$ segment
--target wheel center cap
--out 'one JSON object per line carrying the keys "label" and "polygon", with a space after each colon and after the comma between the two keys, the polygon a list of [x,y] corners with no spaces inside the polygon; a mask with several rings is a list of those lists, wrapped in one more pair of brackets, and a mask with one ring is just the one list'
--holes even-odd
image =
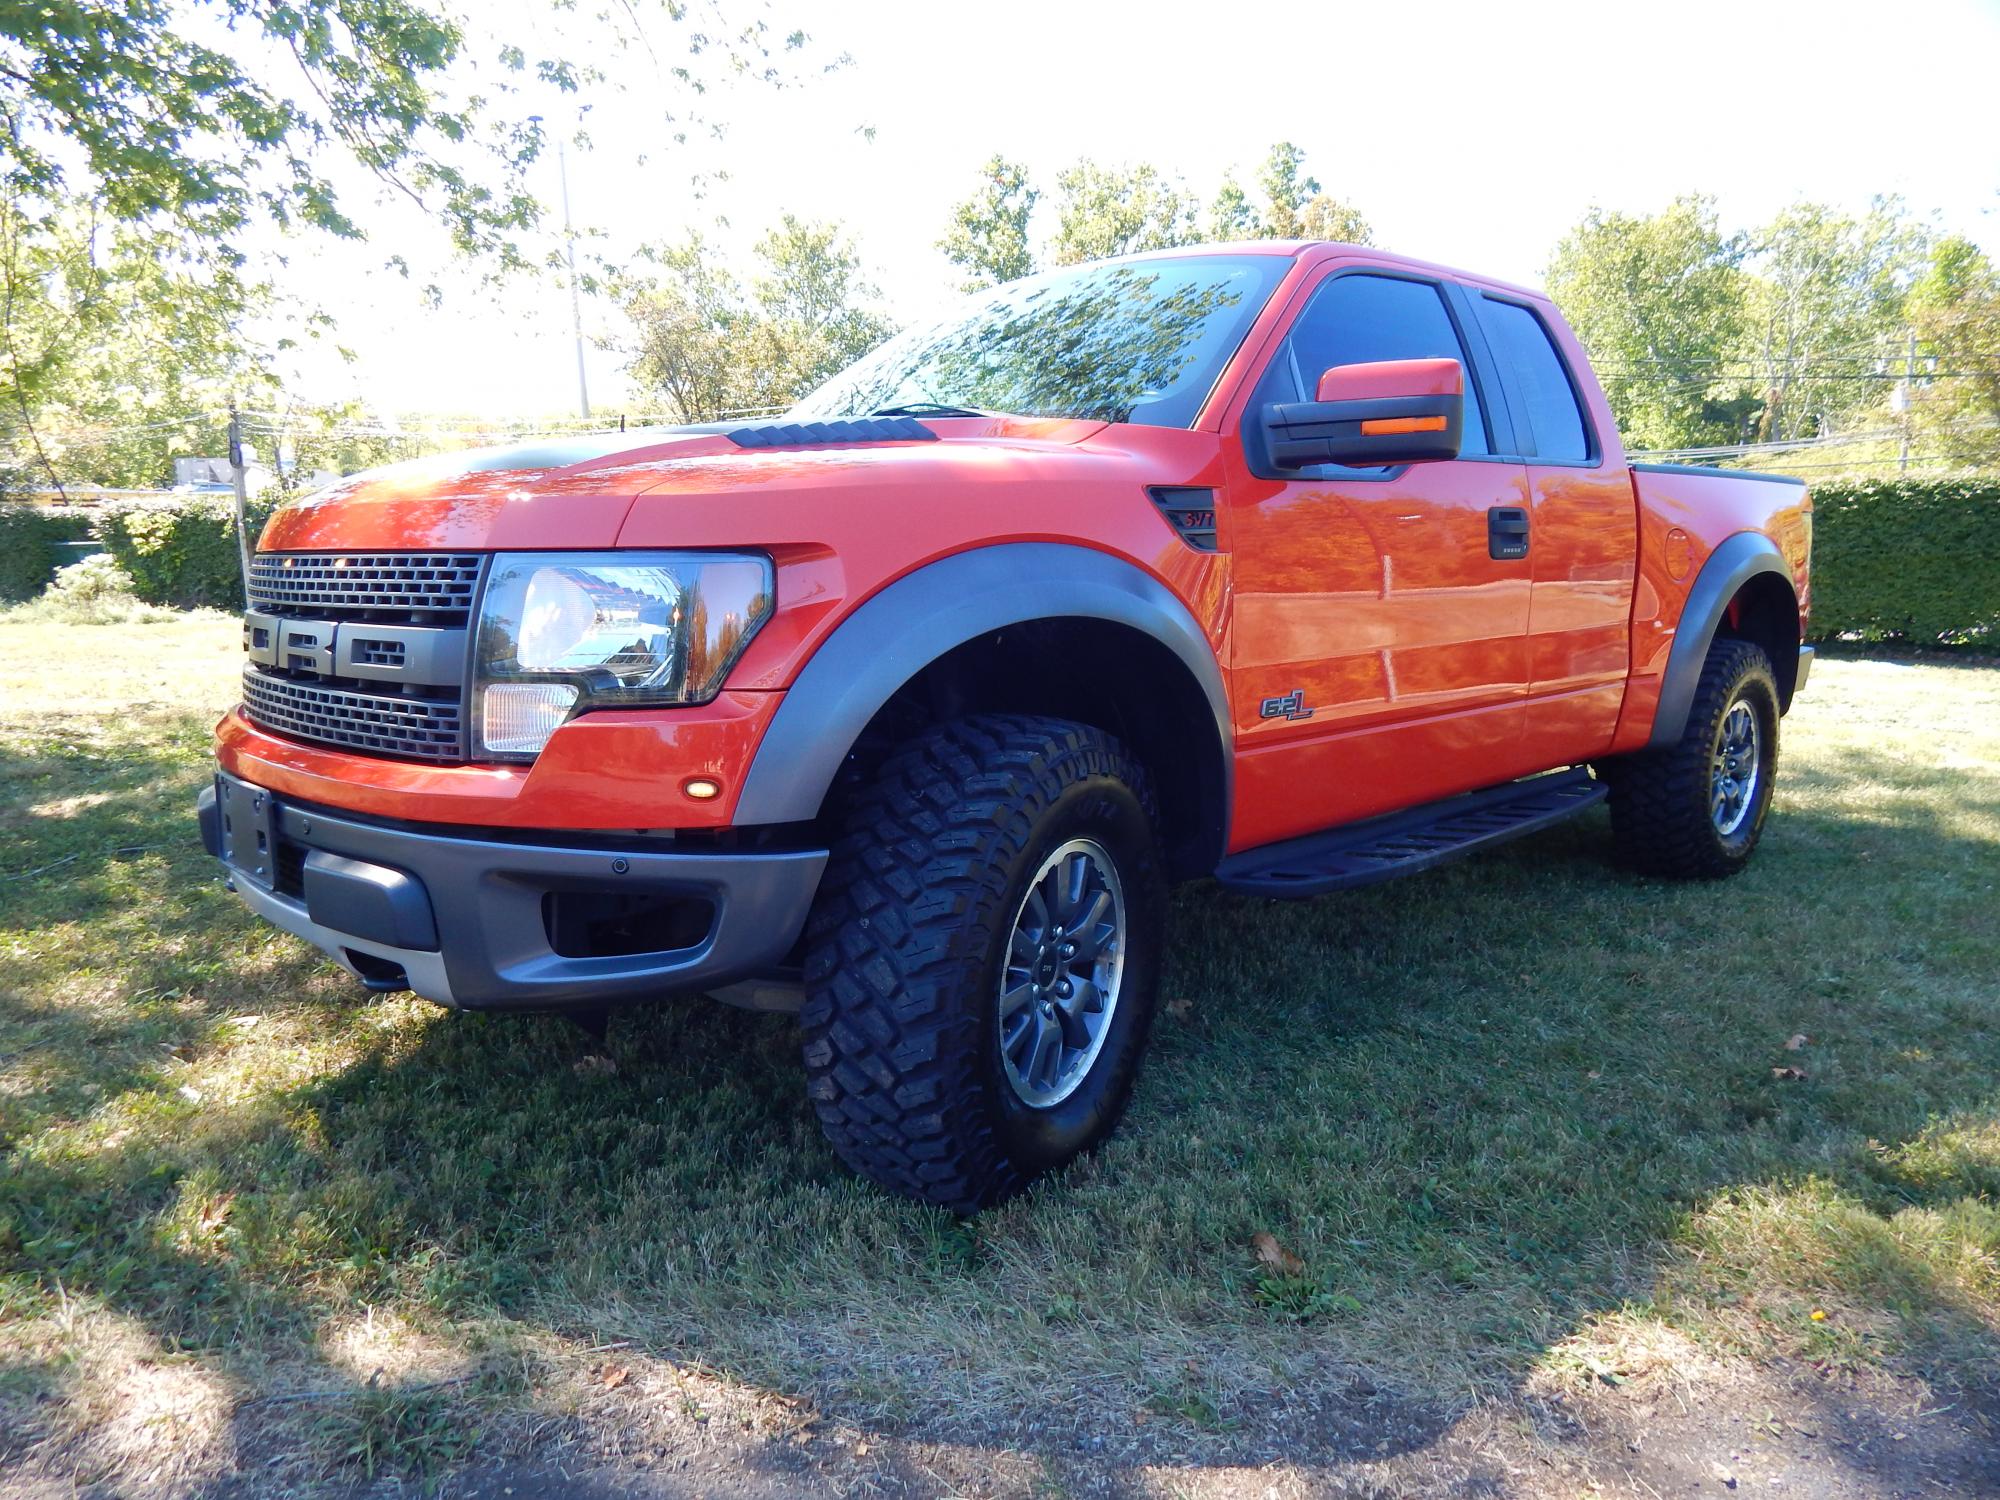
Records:
{"label": "wheel center cap", "polygon": [[1034,983],[1042,987],[1047,987],[1053,984],[1059,976],[1061,965],[1059,955],[1054,948],[1045,946],[1038,951],[1033,973]]}

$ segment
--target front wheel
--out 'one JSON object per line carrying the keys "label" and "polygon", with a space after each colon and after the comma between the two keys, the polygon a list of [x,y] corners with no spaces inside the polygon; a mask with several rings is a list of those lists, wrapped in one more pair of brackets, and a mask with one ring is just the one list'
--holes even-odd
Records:
{"label": "front wheel", "polygon": [[1647,873],[1684,878],[1717,878],[1735,874],[1747,864],[1759,841],[1772,796],[1777,757],[1779,709],[1775,676],[1765,651],[1749,641],[1719,637],[1710,648],[1680,741],[1601,764],[1598,772],[1607,781],[1615,847],[1622,862]]}
{"label": "front wheel", "polygon": [[1114,738],[1088,726],[1044,717],[979,715],[931,729],[891,756],[851,808],[810,920],[802,1031],[810,1095],[828,1139],[847,1164],[890,1189],[965,1213],[996,1202],[1094,1146],[1113,1130],[1128,1100],[1151,1026],[1165,932],[1166,890],[1147,775]]}

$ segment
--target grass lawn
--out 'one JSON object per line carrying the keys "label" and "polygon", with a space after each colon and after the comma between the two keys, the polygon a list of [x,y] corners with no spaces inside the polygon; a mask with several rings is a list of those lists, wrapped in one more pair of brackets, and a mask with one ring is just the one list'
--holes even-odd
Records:
{"label": "grass lawn", "polygon": [[[802,1092],[792,1023],[687,1001],[620,1017],[604,1050],[560,1021],[457,1016],[406,998],[380,1000],[238,907],[195,844],[191,811],[213,718],[234,697],[235,625],[210,616],[119,628],[0,622],[0,1465],[118,1482],[197,1483],[253,1460],[294,1478],[436,1471],[478,1447],[642,1432],[619,1389],[645,1387],[674,1421],[779,1422],[782,1402],[732,1408],[729,1392],[789,1392],[853,1423],[921,1427],[997,1448],[1145,1427],[1227,1447],[1295,1393],[1350,1380],[1439,1408],[1509,1410],[1536,1391],[1609,1388],[1721,1366],[1909,1376],[1966,1410],[2000,1408],[2000,668],[1823,660],[1786,729],[1777,808],[1754,868],[1725,885],[1652,884],[1611,870],[1602,813],[1446,871],[1319,902],[1269,906],[1194,886],[1178,896],[1166,1011],[1128,1125],[1100,1156],[971,1223],[885,1197],[847,1177],[821,1143]],[[1304,1269],[1273,1275],[1248,1245],[1271,1233]]]}

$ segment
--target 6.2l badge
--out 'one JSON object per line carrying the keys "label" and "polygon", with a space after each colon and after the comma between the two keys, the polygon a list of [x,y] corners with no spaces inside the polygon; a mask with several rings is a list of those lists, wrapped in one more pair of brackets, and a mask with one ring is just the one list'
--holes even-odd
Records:
{"label": "6.2l badge", "polygon": [[1289,720],[1301,720],[1311,718],[1316,710],[1305,706],[1302,689],[1296,689],[1283,696],[1263,699],[1260,705],[1260,717],[1265,719],[1282,718]]}

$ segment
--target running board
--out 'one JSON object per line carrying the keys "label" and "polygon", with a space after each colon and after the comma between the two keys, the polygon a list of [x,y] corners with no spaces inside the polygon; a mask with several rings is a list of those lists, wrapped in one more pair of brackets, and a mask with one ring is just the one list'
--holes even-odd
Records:
{"label": "running board", "polygon": [[1603,801],[1607,789],[1579,768],[1497,786],[1362,822],[1246,851],[1224,860],[1215,873],[1223,887],[1240,893],[1285,898],[1303,898],[1371,884],[1428,869],[1457,858],[1554,825]]}

